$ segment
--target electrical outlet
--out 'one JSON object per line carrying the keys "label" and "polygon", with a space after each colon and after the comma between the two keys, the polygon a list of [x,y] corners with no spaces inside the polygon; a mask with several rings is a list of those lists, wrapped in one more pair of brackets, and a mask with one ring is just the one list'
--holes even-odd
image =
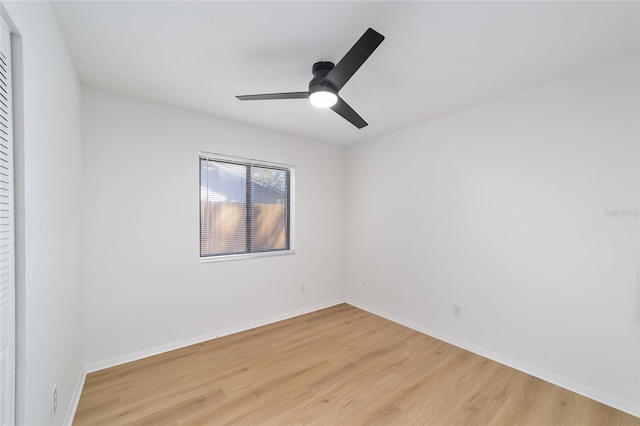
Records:
{"label": "electrical outlet", "polygon": [[462,317],[462,306],[460,305],[455,305],[454,303],[453,308],[453,315],[457,317]]}
{"label": "electrical outlet", "polygon": [[55,414],[57,409],[58,400],[57,393],[57,383],[53,388],[51,395],[51,414],[52,418]]}
{"label": "electrical outlet", "polygon": [[300,291],[300,293],[305,293],[305,285],[303,284],[301,284]]}

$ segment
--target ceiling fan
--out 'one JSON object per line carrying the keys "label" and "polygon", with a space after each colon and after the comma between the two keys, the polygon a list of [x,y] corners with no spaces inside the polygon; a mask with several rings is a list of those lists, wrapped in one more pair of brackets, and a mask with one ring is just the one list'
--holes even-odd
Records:
{"label": "ceiling fan", "polygon": [[313,105],[323,108],[330,108],[359,129],[368,125],[338,94],[341,89],[376,49],[385,38],[373,29],[369,28],[340,61],[335,65],[331,62],[322,61],[314,64],[312,68],[313,78],[309,84],[309,90],[305,92],[292,92],[235,96],[240,100],[266,100],[289,99],[304,99],[308,98]]}

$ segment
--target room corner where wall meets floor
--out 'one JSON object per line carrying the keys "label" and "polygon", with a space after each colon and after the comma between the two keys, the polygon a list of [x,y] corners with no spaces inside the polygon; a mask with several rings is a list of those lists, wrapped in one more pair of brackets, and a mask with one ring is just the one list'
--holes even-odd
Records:
{"label": "room corner where wall meets floor", "polygon": [[[549,380],[639,416],[640,336],[637,313],[638,220],[638,55],[632,55],[348,148],[347,153],[347,297],[360,304],[432,331],[536,370]],[[462,318],[454,315],[454,305],[463,306]],[[386,203],[380,200],[381,194],[389,194]],[[612,211],[632,212],[613,216]],[[384,173],[376,172],[384,163]]]}
{"label": "room corner where wall meets floor", "polygon": [[639,425],[640,419],[544,381],[342,302],[335,306],[138,361],[103,370],[89,375],[75,422],[79,426],[97,423],[150,424],[173,422],[188,424],[331,424],[340,425],[381,423],[402,425],[415,423],[428,424],[503,425],[592,424]]}

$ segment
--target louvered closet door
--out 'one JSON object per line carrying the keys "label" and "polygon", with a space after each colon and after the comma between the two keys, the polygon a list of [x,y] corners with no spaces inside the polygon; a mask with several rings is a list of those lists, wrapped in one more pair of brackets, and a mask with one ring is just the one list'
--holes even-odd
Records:
{"label": "louvered closet door", "polygon": [[3,21],[0,36],[0,319],[0,393],[1,415],[0,419],[2,425],[11,425],[15,423],[15,294],[14,235],[14,207],[12,118],[10,33]]}

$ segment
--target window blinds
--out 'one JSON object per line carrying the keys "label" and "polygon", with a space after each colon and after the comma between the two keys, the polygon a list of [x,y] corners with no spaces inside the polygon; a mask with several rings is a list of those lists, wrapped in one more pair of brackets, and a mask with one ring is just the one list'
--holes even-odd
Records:
{"label": "window blinds", "polygon": [[201,155],[200,160],[200,254],[201,258],[277,252],[291,250],[292,186],[292,167],[250,160]]}

